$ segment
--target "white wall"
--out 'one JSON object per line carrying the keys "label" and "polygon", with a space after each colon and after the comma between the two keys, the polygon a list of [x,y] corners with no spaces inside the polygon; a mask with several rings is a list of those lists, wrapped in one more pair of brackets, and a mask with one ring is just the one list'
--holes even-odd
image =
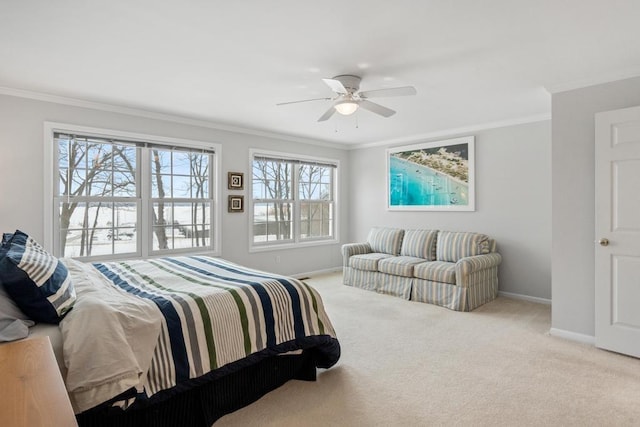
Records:
{"label": "white wall", "polygon": [[[391,212],[386,210],[385,147],[375,147],[350,151],[220,130],[168,121],[16,97],[0,95],[0,154],[2,173],[0,184],[0,232],[22,228],[41,240],[43,236],[44,177],[43,172],[43,121],[50,121],[155,135],[217,142],[222,144],[222,172],[237,171],[248,173],[248,155],[250,147],[338,159],[341,163],[341,186],[339,190],[341,229],[340,242],[334,245],[259,253],[248,253],[248,214],[229,214],[222,208],[222,256],[236,262],[285,274],[295,274],[341,267],[340,244],[363,240],[370,227],[375,225],[476,231],[486,233],[497,239],[504,260],[500,270],[500,290],[545,299],[551,298],[550,248],[551,244],[550,145],[550,122],[539,122],[476,132],[476,212]],[[224,188],[221,197],[223,204],[228,193]],[[281,263],[276,263],[276,256],[280,257]]]}
{"label": "white wall", "polygon": [[550,121],[540,122],[474,132],[476,139],[476,212],[443,212],[387,211],[386,206],[386,171],[385,146],[352,150],[350,165],[350,193],[352,198],[349,220],[351,225],[350,240],[363,242],[371,226],[392,226],[404,228],[420,228],[462,231],[473,231],[487,234],[496,239],[503,259],[499,272],[500,291],[547,299],[551,299],[551,138]]}
{"label": "white wall", "polygon": [[[0,232],[22,228],[41,240],[43,236],[43,121],[51,121],[164,136],[219,142],[223,147],[222,172],[235,171],[248,172],[248,149],[257,148],[334,158],[342,162],[340,195],[342,232],[339,244],[312,248],[255,253],[248,253],[248,214],[229,214],[222,210],[222,256],[233,261],[286,274],[293,274],[337,267],[341,265],[340,244],[363,240],[371,225],[477,231],[486,233],[497,239],[504,260],[500,270],[500,290],[553,300],[552,325],[554,329],[592,336],[594,332],[594,113],[640,105],[640,77],[621,81],[552,94],[552,122],[541,122],[476,132],[476,212],[391,212],[386,210],[385,146],[347,151],[122,114],[1,95],[0,102]],[[277,255],[281,255],[281,264],[274,263]],[[221,200],[226,200],[227,191],[223,189]]]}
{"label": "white wall", "polygon": [[[224,182],[220,200],[222,204],[221,233],[221,254],[224,258],[250,266],[283,274],[295,274],[323,270],[341,266],[340,246],[347,241],[347,215],[349,202],[348,187],[345,170],[348,164],[349,153],[345,150],[226,131],[168,121],[22,98],[0,95],[0,165],[2,173],[0,180],[0,231],[12,231],[18,228],[28,232],[42,241],[44,234],[43,210],[44,202],[43,148],[44,140],[43,122],[49,121],[154,135],[216,142],[222,144],[221,177]],[[288,153],[311,155],[340,160],[343,178],[339,189],[340,221],[343,229],[339,244],[255,253],[248,252],[248,213],[226,213],[226,172],[231,171],[245,172],[245,178],[249,178],[249,148],[259,148]],[[276,256],[280,257],[281,262],[276,264]],[[249,194],[245,186],[245,198]]]}
{"label": "white wall", "polygon": [[594,267],[595,245],[595,174],[595,158],[594,113],[640,105],[640,77],[552,94],[552,161],[553,203],[552,226],[553,237],[552,290],[552,329],[593,337],[595,326],[595,305],[594,301],[595,285]]}

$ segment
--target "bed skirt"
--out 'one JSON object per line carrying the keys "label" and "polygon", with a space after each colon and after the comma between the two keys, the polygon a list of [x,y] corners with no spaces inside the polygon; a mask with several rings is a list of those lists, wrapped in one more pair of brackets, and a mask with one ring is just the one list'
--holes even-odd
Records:
{"label": "bed skirt", "polygon": [[76,415],[79,427],[131,427],[198,426],[209,427],[219,418],[254,402],[267,393],[279,387],[291,379],[316,381],[316,369],[315,350],[309,349],[298,355],[273,356],[241,369],[205,382],[187,390],[161,395],[145,401],[137,402],[126,410],[115,407],[98,407]]}

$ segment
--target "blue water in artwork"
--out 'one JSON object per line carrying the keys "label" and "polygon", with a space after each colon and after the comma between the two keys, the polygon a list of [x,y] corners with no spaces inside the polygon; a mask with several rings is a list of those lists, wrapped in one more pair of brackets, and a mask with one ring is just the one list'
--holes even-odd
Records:
{"label": "blue water in artwork", "polygon": [[468,205],[468,184],[456,180],[442,173],[427,167],[392,156],[390,157],[389,183],[390,187],[390,206],[433,206]]}

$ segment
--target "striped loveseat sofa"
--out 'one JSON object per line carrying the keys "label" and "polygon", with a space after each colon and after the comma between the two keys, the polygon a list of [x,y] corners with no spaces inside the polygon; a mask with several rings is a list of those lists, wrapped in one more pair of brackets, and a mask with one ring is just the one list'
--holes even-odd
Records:
{"label": "striped loveseat sofa", "polygon": [[461,311],[470,311],[481,305],[494,299],[498,292],[498,267],[501,262],[501,255],[496,252],[496,242],[486,235],[477,233],[417,229],[409,230],[393,228],[376,227],[370,230],[366,242],[342,245],[344,284],[417,301],[430,303]]}

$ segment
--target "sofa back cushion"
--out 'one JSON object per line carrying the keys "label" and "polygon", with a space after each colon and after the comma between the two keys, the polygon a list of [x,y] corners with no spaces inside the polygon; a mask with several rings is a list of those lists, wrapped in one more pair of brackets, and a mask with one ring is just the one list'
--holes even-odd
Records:
{"label": "sofa back cushion", "polygon": [[405,256],[421,258],[430,261],[434,261],[436,258],[436,240],[438,232],[437,230],[406,230],[404,236],[400,252],[400,255]]}
{"label": "sofa back cushion", "polygon": [[490,251],[490,240],[488,236],[483,234],[466,232],[457,232],[439,231],[437,239],[437,244],[436,257],[438,261],[455,262],[464,257],[474,256],[489,253]]}
{"label": "sofa back cushion", "polygon": [[398,255],[399,253],[404,233],[403,229],[375,227],[370,230],[367,238],[367,242],[371,247],[372,252],[383,253],[394,255]]}

